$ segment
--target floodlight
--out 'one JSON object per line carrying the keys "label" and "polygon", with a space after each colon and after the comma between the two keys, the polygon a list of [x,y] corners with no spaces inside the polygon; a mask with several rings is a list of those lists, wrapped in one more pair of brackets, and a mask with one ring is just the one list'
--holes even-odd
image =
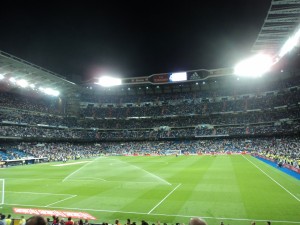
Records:
{"label": "floodlight", "polygon": [[234,74],[239,76],[250,77],[258,77],[269,71],[272,65],[273,65],[273,61],[271,57],[267,55],[263,54],[258,54],[242,61],[235,66],[234,70]]}
{"label": "floodlight", "polygon": [[296,37],[292,37],[288,39],[285,43],[280,50],[279,55],[281,57],[282,57],[287,53],[291,51],[296,45],[297,44],[297,40]]}
{"label": "floodlight", "polygon": [[287,53],[293,49],[298,44],[300,35],[300,28],[294,35],[287,40],[280,50],[279,55],[281,57],[282,57]]}
{"label": "floodlight", "polygon": [[52,89],[51,88],[47,88],[39,87],[39,90],[44,93],[52,96],[59,96],[60,94],[60,92]]}
{"label": "floodlight", "polygon": [[0,80],[4,79],[5,78],[3,74],[0,74]]}
{"label": "floodlight", "polygon": [[60,95],[60,92],[56,90],[53,90],[52,93],[52,95],[56,97]]}
{"label": "floodlight", "polygon": [[17,79],[16,84],[24,88],[26,88],[28,86],[28,82],[26,80],[22,79],[19,80],[18,81]]}
{"label": "floodlight", "polygon": [[17,80],[13,77],[9,78],[9,81],[13,83],[17,82],[15,81]]}
{"label": "floodlight", "polygon": [[35,84],[30,84],[30,86],[29,84],[30,88],[34,89],[35,88]]}
{"label": "floodlight", "polygon": [[45,93],[52,96],[58,96],[59,94],[59,92],[50,88],[46,88],[44,89],[44,93]]}
{"label": "floodlight", "polygon": [[122,84],[122,82],[120,78],[116,78],[109,76],[103,76],[99,78],[98,83],[95,84],[98,84],[104,87],[108,87],[120,85]]}

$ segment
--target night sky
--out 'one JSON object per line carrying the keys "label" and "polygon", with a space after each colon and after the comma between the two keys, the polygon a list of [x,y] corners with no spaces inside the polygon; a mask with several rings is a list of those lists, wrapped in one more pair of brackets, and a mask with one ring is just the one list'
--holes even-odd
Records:
{"label": "night sky", "polygon": [[0,19],[1,23],[0,50],[11,54],[71,79],[75,75],[86,82],[101,73],[117,74],[121,77],[147,76],[156,73],[175,72],[198,69],[214,69],[224,67],[231,67],[242,57],[248,55],[267,14],[271,0],[199,1],[164,1],[144,1],[123,3],[119,1],[84,3],[67,2],[62,5],[52,3],[48,5],[43,1],[41,5],[16,4],[9,6],[1,7]]}

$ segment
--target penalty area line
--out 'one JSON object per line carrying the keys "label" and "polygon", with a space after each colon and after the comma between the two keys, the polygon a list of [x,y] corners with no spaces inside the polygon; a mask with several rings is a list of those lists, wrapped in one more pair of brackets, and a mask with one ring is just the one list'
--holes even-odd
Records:
{"label": "penalty area line", "polygon": [[71,196],[61,200],[55,202],[47,205],[44,207],[48,207],[52,205],[56,204],[60,202],[65,201],[72,198],[76,197],[78,195],[75,195]]}
{"label": "penalty area line", "polygon": [[70,177],[81,170],[95,161],[101,157],[97,157],[99,158],[96,158],[93,160],[84,165],[73,172],[64,178],[62,181],[63,183],[65,181]]}
{"label": "penalty area line", "polygon": [[156,205],[146,214],[149,214],[155,209],[167,198],[180,186],[181,186],[181,183],[179,184],[169,193],[167,194],[169,195],[167,195]]}
{"label": "penalty area line", "polygon": [[143,171],[153,177],[159,180],[168,185],[172,185],[172,184],[160,177],[144,169],[132,164],[118,159],[113,159],[116,160],[121,163],[129,165],[142,171]]}

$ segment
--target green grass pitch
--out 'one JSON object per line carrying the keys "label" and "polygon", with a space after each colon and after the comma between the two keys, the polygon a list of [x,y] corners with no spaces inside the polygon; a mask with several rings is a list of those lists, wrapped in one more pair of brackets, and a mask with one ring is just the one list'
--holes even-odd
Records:
{"label": "green grass pitch", "polygon": [[188,156],[118,157],[100,157],[95,159],[83,160],[81,164],[68,164],[81,161],[70,161],[59,167],[61,162],[12,167],[0,170],[0,178],[5,179],[5,201],[0,210],[4,214],[12,213],[12,207],[29,208],[52,209],[87,212],[97,218],[96,223],[108,222],[113,223],[115,219],[120,219],[121,223],[125,224],[127,217],[138,224],[144,219],[150,223],[165,222],[169,224],[182,223],[188,224],[189,219],[194,216],[204,217],[209,225],[218,224],[222,221],[231,225],[237,224],[243,225],[255,220],[257,225],[266,223],[269,219],[275,224],[300,224],[300,181],[250,156],[238,155],[219,155],[217,156]]}

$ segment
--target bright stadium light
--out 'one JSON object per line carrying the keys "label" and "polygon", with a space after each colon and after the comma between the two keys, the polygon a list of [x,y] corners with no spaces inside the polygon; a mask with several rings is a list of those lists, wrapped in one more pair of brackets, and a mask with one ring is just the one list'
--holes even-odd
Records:
{"label": "bright stadium light", "polygon": [[238,76],[249,77],[258,77],[269,71],[272,65],[273,65],[273,61],[271,57],[267,55],[263,54],[258,54],[251,57],[240,62],[235,66],[234,70],[234,74]]}
{"label": "bright stadium light", "polygon": [[108,76],[103,76],[99,78],[98,83],[95,84],[98,84],[104,87],[108,87],[120,85],[122,84],[122,82],[120,78],[116,78]]}
{"label": "bright stadium light", "polygon": [[5,78],[3,74],[0,74],[0,80],[4,79]]}
{"label": "bright stadium light", "polygon": [[57,91],[50,88],[46,88],[44,89],[44,93],[45,93],[52,96],[58,96],[60,93]]}
{"label": "bright stadium light", "polygon": [[281,57],[282,57],[293,49],[298,44],[300,36],[300,28],[294,35],[287,40],[280,50],[279,55]]}
{"label": "bright stadium light", "polygon": [[13,77],[9,78],[9,81],[13,83],[17,82],[15,81],[17,80]]}
{"label": "bright stadium light", "polygon": [[27,81],[23,79],[19,79],[21,80],[17,80],[16,83],[18,85],[21,87],[25,88],[29,85]]}
{"label": "bright stadium light", "polygon": [[39,90],[44,93],[48,95],[55,96],[59,96],[60,94],[60,92],[52,89],[51,88],[47,88],[39,87]]}

